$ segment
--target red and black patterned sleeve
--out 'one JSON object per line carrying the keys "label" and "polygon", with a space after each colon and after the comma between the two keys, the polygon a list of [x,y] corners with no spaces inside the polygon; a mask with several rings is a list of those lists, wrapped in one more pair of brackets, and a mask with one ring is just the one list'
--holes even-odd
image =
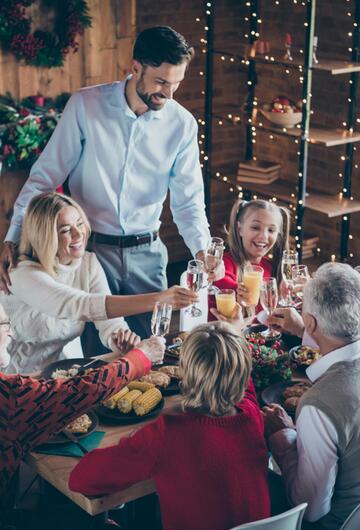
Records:
{"label": "red and black patterned sleeve", "polygon": [[56,433],[71,421],[88,410],[94,405],[116,393],[131,380],[140,377],[149,371],[151,367],[151,362],[141,351],[136,349],[130,352],[119,360],[90,371],[86,376],[76,376],[66,380],[36,380],[25,376],[0,374],[0,449],[1,453],[0,474],[0,493],[18,466],[21,460],[26,453],[37,445],[46,442],[50,435]]}

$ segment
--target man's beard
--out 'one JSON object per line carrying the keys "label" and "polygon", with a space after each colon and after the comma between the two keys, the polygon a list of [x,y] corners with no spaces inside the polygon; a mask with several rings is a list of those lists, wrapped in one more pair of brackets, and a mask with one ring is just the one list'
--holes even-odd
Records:
{"label": "man's beard", "polygon": [[[151,94],[143,92],[143,83],[141,78],[137,83],[136,88],[137,94],[139,97],[146,105],[150,110],[155,110],[153,111],[161,110],[164,106],[167,100],[167,98],[161,94],[159,93],[155,93]],[[159,103],[155,103],[152,98],[154,97],[152,96],[156,96],[162,99],[163,102]]]}

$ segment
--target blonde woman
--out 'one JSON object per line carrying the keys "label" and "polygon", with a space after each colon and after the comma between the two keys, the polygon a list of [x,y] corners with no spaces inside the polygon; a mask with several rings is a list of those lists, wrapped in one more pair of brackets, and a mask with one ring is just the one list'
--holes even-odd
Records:
{"label": "blonde woman", "polygon": [[182,375],[182,409],[172,414],[165,414],[130,437],[121,439],[118,445],[93,451],[80,460],[70,477],[69,487],[86,495],[106,494],[123,489],[138,481],[153,478],[159,495],[164,530],[210,530],[227,530],[235,525],[267,517],[270,512],[267,482],[267,451],[263,435],[263,422],[250,378],[251,360],[247,344],[235,329],[226,323],[215,322],[197,327],[184,342],[180,363]]}
{"label": "blonde woman", "polygon": [[84,250],[90,233],[90,227],[84,212],[73,199],[54,192],[40,194],[31,200],[25,216],[20,245],[20,258],[17,267],[10,272],[11,296],[0,294],[0,300],[11,320],[13,333],[8,352],[12,358],[7,373],[29,373],[43,368],[48,364],[62,358],[64,345],[81,334],[87,321],[92,321],[98,329],[102,343],[114,351],[124,351],[138,342],[139,338],[129,330],[122,317],[150,311],[157,300],[168,301],[177,309],[191,304],[195,296],[191,291],[176,286],[163,292],[128,296],[111,296],[104,272],[95,255]]}

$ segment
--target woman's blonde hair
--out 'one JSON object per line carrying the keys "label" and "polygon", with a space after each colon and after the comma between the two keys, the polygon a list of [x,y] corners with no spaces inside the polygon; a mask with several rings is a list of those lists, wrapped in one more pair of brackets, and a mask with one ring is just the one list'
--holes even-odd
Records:
{"label": "woman's blonde hair", "polygon": [[245,250],[239,230],[238,224],[242,223],[250,212],[255,209],[259,209],[266,210],[274,214],[278,220],[279,231],[277,239],[272,249],[273,258],[272,259],[272,275],[280,283],[282,278],[281,267],[281,261],[284,250],[288,250],[289,246],[290,215],[286,208],[275,205],[274,203],[258,199],[256,200],[246,201],[239,199],[233,206],[230,215],[229,226],[227,232],[227,237],[229,249],[232,256],[239,268],[239,278],[242,277],[246,263],[249,259]]}
{"label": "woman's blonde hair", "polygon": [[251,369],[251,358],[247,341],[230,324],[223,322],[215,322],[199,326],[193,330],[184,342],[180,359],[180,370],[182,374],[182,380],[181,384],[183,409],[195,409],[202,413],[216,416],[220,416],[229,412],[237,402],[241,400],[247,387]]}
{"label": "woman's blonde hair", "polygon": [[46,192],[33,197],[29,204],[24,218],[19,249],[21,260],[30,260],[38,262],[42,265],[46,272],[52,276],[56,276],[56,258],[58,250],[58,240],[57,221],[59,213],[64,207],[71,206],[77,210],[84,223],[86,230],[86,244],[91,232],[90,224],[83,210],[72,198],[56,192]]}

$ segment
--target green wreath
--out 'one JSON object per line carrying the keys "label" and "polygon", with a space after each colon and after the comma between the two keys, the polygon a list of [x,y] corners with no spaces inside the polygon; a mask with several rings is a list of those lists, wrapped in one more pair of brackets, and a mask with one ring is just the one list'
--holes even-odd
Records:
{"label": "green wreath", "polygon": [[66,56],[71,49],[75,53],[79,46],[76,40],[77,35],[82,33],[85,27],[91,26],[91,20],[86,0],[43,0],[43,4],[56,9],[56,17],[53,32],[38,30],[31,32],[31,19],[26,13],[26,8],[33,4],[35,0],[0,0],[0,43],[4,49],[13,53],[19,60],[23,60],[30,65],[49,68],[62,66]]}

